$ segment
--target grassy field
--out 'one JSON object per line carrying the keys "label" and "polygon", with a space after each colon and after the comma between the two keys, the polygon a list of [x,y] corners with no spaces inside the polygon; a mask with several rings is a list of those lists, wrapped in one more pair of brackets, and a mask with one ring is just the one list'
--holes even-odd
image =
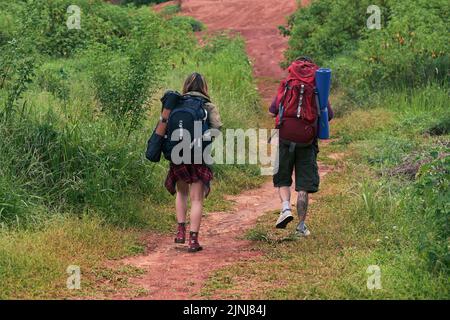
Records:
{"label": "grassy field", "polygon": [[[320,190],[310,208],[310,228],[313,235],[307,239],[294,239],[293,229],[280,231],[272,228],[279,212],[268,212],[246,236],[255,243],[255,248],[264,252],[263,258],[238,264],[219,271],[211,277],[203,292],[204,297],[267,299],[446,299],[450,297],[448,271],[449,163],[450,141],[448,130],[449,111],[447,103],[447,92],[438,86],[431,86],[425,91],[411,93],[385,93],[385,97],[368,110],[356,110],[332,122],[332,142],[321,147],[320,162],[334,166],[334,171],[325,177]],[[382,290],[367,289],[367,268],[371,265],[380,266]]]}

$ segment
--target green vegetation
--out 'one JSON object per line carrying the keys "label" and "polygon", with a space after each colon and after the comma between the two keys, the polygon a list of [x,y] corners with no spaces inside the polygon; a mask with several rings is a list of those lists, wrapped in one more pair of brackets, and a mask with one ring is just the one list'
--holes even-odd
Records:
{"label": "green vegetation", "polygon": [[[174,221],[172,198],[162,187],[168,163],[150,164],[143,156],[147,139],[160,111],[159,98],[166,89],[180,89],[185,76],[194,71],[204,73],[208,79],[213,101],[218,105],[226,128],[258,126],[259,100],[242,40],[224,35],[204,39],[202,46],[197,45],[193,32],[202,30],[202,23],[177,15],[173,7],[161,16],[144,7],[116,6],[93,0],[0,1],[0,298],[56,298],[82,296],[111,296],[116,288],[126,287],[138,296],[144,293],[141,289],[130,287],[126,277],[139,275],[143,270],[132,268],[116,268],[109,260],[143,252],[142,235],[148,230],[164,233],[172,229]],[[207,297],[299,299],[335,298],[392,299],[449,299],[449,227],[450,123],[448,73],[450,63],[447,31],[449,4],[443,0],[397,1],[371,1],[317,0],[291,17],[289,27],[282,30],[291,37],[287,60],[306,54],[334,70],[334,93],[332,100],[339,117],[332,124],[333,141],[321,147],[320,161],[336,168],[324,178],[321,192],[314,196],[309,225],[313,233],[310,239],[297,240],[290,230],[273,230],[277,212],[268,212],[246,236],[266,254],[261,258],[240,262],[215,273],[202,292]],[[214,191],[206,203],[207,210],[225,210],[229,205],[221,196],[256,186],[262,181],[255,166],[215,166]],[[83,279],[82,291],[69,291],[66,287],[68,265],[80,265]],[[381,30],[366,30],[368,4],[380,5],[383,16]],[[381,267],[382,290],[369,290],[366,285],[370,264]],[[81,6],[81,29],[67,29],[68,5]],[[141,5],[149,1],[132,1]]]}
{"label": "green vegetation", "polygon": [[[102,288],[96,288],[98,268],[107,260],[143,251],[139,239],[144,231],[166,232],[174,228],[173,199],[163,187],[167,163],[152,164],[144,159],[146,143],[160,111],[159,98],[166,89],[180,89],[184,78],[193,71],[204,72],[210,84],[212,100],[220,107],[224,123],[227,127],[255,125],[259,102],[242,39],[220,36],[205,40],[206,47],[197,46],[191,27],[171,19],[164,19],[147,8],[109,5],[101,1],[71,0],[34,1],[32,6],[25,2],[0,0],[1,29],[0,34],[0,244],[0,298],[68,297],[76,294],[87,295]],[[224,193],[235,193],[244,188],[256,186],[260,181],[256,167],[232,166],[218,168],[212,197],[207,200],[207,209],[216,210],[228,207],[222,197]],[[69,264],[80,266],[87,283],[81,292],[70,292],[65,287],[66,269]],[[81,7],[81,29],[67,29],[66,22],[71,15],[65,11],[72,3]]]}
{"label": "green vegetation", "polygon": [[201,22],[191,17],[187,16],[180,16],[176,15],[171,17],[171,23],[180,27],[186,27],[192,29],[193,32],[199,32],[204,30],[205,29],[205,25]]}
{"label": "green vegetation", "polygon": [[[247,235],[266,254],[259,260],[243,262],[216,272],[203,291],[203,295],[226,298],[313,299],[333,298],[340,299],[449,299],[450,293],[448,284],[450,260],[449,248],[450,188],[450,138],[449,134],[450,112],[448,105],[449,89],[447,77],[450,63],[447,30],[449,7],[448,1],[339,1],[317,0],[291,17],[289,27],[283,31],[291,36],[287,60],[303,55],[309,55],[323,65],[333,67],[334,94],[331,100],[339,117],[331,123],[333,142],[322,146],[319,158],[322,163],[332,165],[336,168],[323,179],[321,192],[315,196],[310,209],[311,238],[296,240],[291,230],[280,231],[273,228],[277,212],[267,213]],[[378,4],[383,11],[382,30],[365,30],[368,4]],[[366,285],[368,277],[366,270],[371,265],[378,265],[381,270],[382,290],[369,290]]]}
{"label": "green vegetation", "polygon": [[[289,61],[300,55],[310,55],[320,64],[332,67],[334,71],[334,86],[345,92],[353,103],[370,105],[368,97],[385,88],[399,88],[424,86],[433,81],[441,83],[448,77],[447,71],[450,66],[448,35],[448,20],[450,9],[449,2],[444,0],[396,1],[375,1],[322,0],[313,2],[310,6],[297,11],[290,19],[290,26],[286,31],[290,36],[290,49],[285,57]],[[366,12],[369,5],[379,5],[382,14],[381,29],[368,30],[365,21],[370,17]]]}

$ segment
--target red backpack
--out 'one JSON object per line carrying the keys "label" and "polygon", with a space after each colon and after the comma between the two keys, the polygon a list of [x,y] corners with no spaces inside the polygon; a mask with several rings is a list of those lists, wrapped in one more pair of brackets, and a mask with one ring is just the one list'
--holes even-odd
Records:
{"label": "red backpack", "polygon": [[315,84],[315,72],[320,68],[312,62],[304,61],[295,61],[288,69],[289,75],[286,79],[282,81],[278,90],[277,100],[276,100],[278,112],[276,119],[276,128],[279,129],[279,135],[280,139],[300,144],[308,145],[312,143],[317,136],[318,119],[319,113]]}

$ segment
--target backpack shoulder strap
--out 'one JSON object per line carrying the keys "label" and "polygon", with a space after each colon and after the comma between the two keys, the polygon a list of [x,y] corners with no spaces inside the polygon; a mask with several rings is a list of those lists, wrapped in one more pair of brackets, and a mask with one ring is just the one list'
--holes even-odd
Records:
{"label": "backpack shoulder strap", "polygon": [[[199,110],[191,106],[187,105],[179,105],[178,107],[174,108],[170,114],[169,118],[175,114],[179,113],[180,112],[186,112],[190,114],[194,119],[199,119],[200,117],[202,121],[206,121],[208,117],[208,113],[205,107],[204,107],[207,102],[206,100],[201,98],[202,97],[193,97],[189,96],[189,98],[191,98],[195,100],[202,102]],[[197,112],[200,110],[202,111],[202,115],[200,116]]]}
{"label": "backpack shoulder strap", "polygon": [[284,86],[284,91],[280,99],[278,107],[279,112],[279,116],[278,127],[280,127],[282,123],[285,109],[285,100],[288,90],[292,89],[290,85],[290,81],[293,79],[286,79],[282,85]]}

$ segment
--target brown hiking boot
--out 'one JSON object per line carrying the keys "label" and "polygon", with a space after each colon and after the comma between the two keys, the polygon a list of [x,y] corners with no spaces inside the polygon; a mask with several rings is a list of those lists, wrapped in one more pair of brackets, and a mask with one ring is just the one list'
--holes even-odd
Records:
{"label": "brown hiking boot", "polygon": [[184,244],[186,239],[186,228],[184,224],[178,224],[177,234],[175,239],[174,242],[180,244]]}
{"label": "brown hiking boot", "polygon": [[198,232],[192,232],[191,230],[190,234],[189,243],[188,252],[192,252],[191,253],[200,251],[203,249],[200,245],[198,241]]}

